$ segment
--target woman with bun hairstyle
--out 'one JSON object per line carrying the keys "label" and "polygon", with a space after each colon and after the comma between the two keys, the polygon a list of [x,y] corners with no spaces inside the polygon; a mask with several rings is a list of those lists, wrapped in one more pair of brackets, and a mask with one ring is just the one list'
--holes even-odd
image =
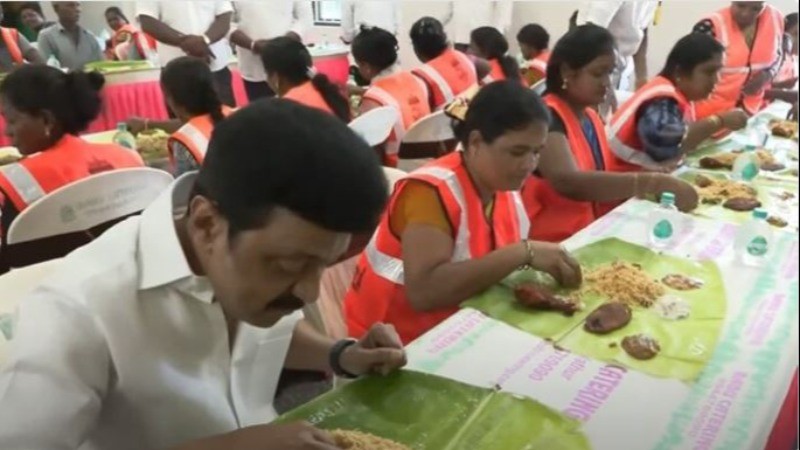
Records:
{"label": "woman with bun hairstyle", "polygon": [[467,55],[452,48],[449,42],[443,26],[440,21],[432,17],[423,17],[413,24],[410,31],[410,36],[416,56],[424,64],[412,70],[413,74],[423,80],[429,89],[431,109],[436,110],[451,102],[460,94],[478,84],[478,80],[486,76],[489,71],[488,63],[471,55]]}
{"label": "woman with bun hairstyle", "polygon": [[0,237],[17,215],[38,199],[65,185],[98,173],[121,168],[140,167],[144,165],[138,153],[113,144],[93,144],[78,137],[98,115],[101,109],[101,92],[105,79],[97,72],[77,72],[65,73],[57,69],[42,65],[25,65],[16,69],[5,78],[0,86],[0,106],[6,123],[5,132],[24,158],[18,162],[0,167]]}
{"label": "woman with bun hairstyle", "polygon": [[387,144],[383,162],[385,166],[396,167],[400,143],[405,133],[416,121],[430,114],[429,93],[425,83],[410,72],[402,70],[398,62],[398,41],[392,33],[383,29],[363,27],[352,43],[352,53],[360,73],[365,79],[370,81],[370,86],[364,94],[360,109],[361,113],[383,106],[394,107],[400,115]]}
{"label": "woman with bun hairstyle", "polygon": [[490,66],[490,71],[488,75],[481,80],[482,84],[487,84],[496,81],[504,80],[508,79],[522,82],[521,71],[519,66],[515,59],[508,54],[509,48],[509,44],[503,35],[495,27],[485,26],[476,29],[472,31],[469,52],[477,57],[482,58],[488,61]]}
{"label": "woman with bun hairstyle", "polygon": [[269,41],[265,46],[261,55],[269,86],[279,97],[295,101],[310,107],[316,108],[336,116],[345,122],[349,122],[351,118],[349,103],[340,90],[323,74],[317,73],[313,66],[313,60],[305,45],[295,39],[288,37],[278,37]]}

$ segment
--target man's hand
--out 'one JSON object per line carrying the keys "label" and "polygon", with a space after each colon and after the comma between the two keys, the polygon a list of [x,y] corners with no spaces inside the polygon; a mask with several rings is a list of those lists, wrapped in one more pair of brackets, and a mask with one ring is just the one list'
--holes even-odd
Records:
{"label": "man's hand", "polygon": [[750,78],[746,83],[743,88],[743,93],[746,95],[753,95],[757,93],[762,90],[771,79],[772,77],[768,71],[762,70],[757,73]]}
{"label": "man's hand", "polygon": [[213,59],[214,56],[210,48],[206,43],[202,36],[194,35],[189,35],[182,38],[180,42],[180,47],[187,55],[207,60]]}
{"label": "man's hand", "polygon": [[252,52],[255,54],[260,56],[269,42],[269,40],[257,40],[253,45],[253,47]]}
{"label": "man's hand", "polygon": [[393,371],[407,365],[406,355],[401,341],[393,326],[379,323],[372,326],[369,331],[360,341],[344,350],[340,358],[340,366],[349,373],[355,375],[362,375],[370,373],[377,373],[383,375],[387,375]]}
{"label": "man's hand", "polygon": [[226,434],[194,442],[177,447],[172,450],[341,450],[330,435],[326,432],[316,428],[305,422],[299,422],[288,424],[273,424],[249,427]]}

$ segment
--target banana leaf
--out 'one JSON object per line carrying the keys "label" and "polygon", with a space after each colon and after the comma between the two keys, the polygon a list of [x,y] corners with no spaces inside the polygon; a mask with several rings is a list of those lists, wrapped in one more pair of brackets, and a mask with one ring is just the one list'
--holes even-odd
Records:
{"label": "banana leaf", "polygon": [[89,71],[98,71],[105,74],[113,73],[137,71],[151,69],[153,68],[152,64],[148,61],[98,61],[86,64],[84,70]]}
{"label": "banana leaf", "polygon": [[431,375],[404,370],[385,377],[366,377],[325,394],[317,399],[278,418],[278,424],[303,420],[323,429],[341,429],[362,431],[404,444],[415,450],[513,450],[534,449],[573,450],[590,449],[589,443],[579,429],[579,423],[532,400],[517,397],[490,389],[476,387]]}
{"label": "banana leaf", "polygon": [[[606,239],[576,250],[574,254],[585,271],[617,261],[625,261],[639,264],[655,281],[671,274],[683,274],[703,281],[703,287],[693,291],[677,291],[665,286],[668,296],[679,297],[689,304],[691,312],[688,318],[675,321],[663,319],[652,310],[639,307],[633,308],[632,320],[626,327],[604,336],[592,335],[583,329],[586,317],[599,306],[612,299],[584,292],[580,295],[585,309],[570,318],[556,312],[532,310],[522,306],[515,299],[512,286],[523,281],[535,281],[545,284],[556,284],[549,277],[529,271],[512,275],[503,283],[466,302],[462,306],[477,309],[492,317],[535,335],[555,342],[556,346],[598,360],[627,367],[657,377],[694,381],[712,356],[724,322],[726,306],[724,286],[718,269],[713,262],[698,263],[683,259],[656,253],[646,248],[616,239]],[[662,350],[654,359],[642,361],[631,358],[621,347],[623,337],[644,333],[656,339]],[[568,290],[556,289],[557,294],[571,294]]]}
{"label": "banana leaf", "polygon": [[[786,221],[790,229],[797,229],[798,223],[797,213],[798,201],[798,183],[777,179],[768,179],[760,176],[750,184],[758,191],[758,199],[771,216],[780,217]],[[752,212],[740,212],[729,210],[720,205],[713,205],[701,203],[693,213],[698,216],[740,224],[749,220],[752,216]],[[728,175],[717,171],[697,170],[686,170],[678,177],[694,185],[695,178],[700,174],[718,179],[729,179]],[[791,193],[791,198],[785,199],[782,195]]]}

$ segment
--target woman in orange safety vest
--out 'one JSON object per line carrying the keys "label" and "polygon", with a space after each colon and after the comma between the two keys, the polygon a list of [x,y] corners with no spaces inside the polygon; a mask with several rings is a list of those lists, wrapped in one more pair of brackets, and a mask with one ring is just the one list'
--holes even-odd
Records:
{"label": "woman in orange safety vest", "polygon": [[185,56],[176,59],[167,64],[162,72],[160,82],[168,105],[182,125],[170,137],[168,143],[170,164],[174,175],[178,176],[188,171],[197,170],[202,163],[215,125],[233,111],[222,104],[214,87],[213,76],[207,64],[201,59]]}
{"label": "woman in orange safety vest", "polygon": [[424,81],[428,88],[430,95],[430,106],[432,110],[436,110],[450,103],[461,93],[478,84],[478,80],[486,76],[489,70],[488,63],[453,49],[450,45],[442,24],[437,19],[430,17],[423,17],[413,24],[410,35],[415,54],[423,64],[411,72]]}
{"label": "woman in orange safety vest", "polygon": [[2,101],[2,114],[6,122],[6,133],[23,156],[21,161],[0,167],[0,238],[17,215],[33,203],[58,188],[96,173],[117,169],[144,166],[138,153],[113,144],[93,144],[78,137],[99,114],[102,107],[100,92],[104,83],[104,77],[96,72],[86,73],[80,72],[68,73],[43,65],[25,65],[16,69],[3,80],[0,90]]}
{"label": "woman in orange safety vest", "polygon": [[464,119],[453,128],[464,149],[444,156],[413,172],[397,184],[386,211],[373,238],[361,256],[351,289],[345,297],[345,315],[351,336],[360,337],[376,322],[393,324],[404,343],[409,343],[457,311],[459,304],[495,284],[525,264],[550,274],[567,287],[579,285],[581,277],[580,267],[563,248],[558,245],[528,241],[528,221],[517,191],[534,168],[545,141],[549,116],[540,98],[517,82],[494,82],[481,90],[472,101]]}
{"label": "woman in orange safety vest", "polygon": [[398,43],[396,37],[388,31],[374,27],[363,27],[352,43],[352,54],[360,73],[364,79],[370,81],[370,86],[364,94],[359,111],[362,113],[381,106],[392,106],[399,112],[399,118],[388,141],[383,161],[385,166],[396,167],[400,143],[405,133],[415,122],[431,113],[428,90],[424,82],[410,72],[402,70],[398,62]]}
{"label": "woman in orange safety vest", "polygon": [[127,18],[119,7],[114,6],[106,9],[105,16],[108,25],[114,33],[106,45],[106,55],[109,60],[140,60],[147,59],[150,54],[155,51],[156,45],[154,39],[131,24]]}
{"label": "woman in orange safety vest", "polygon": [[265,45],[261,55],[269,86],[279,97],[295,101],[310,107],[316,108],[338,117],[346,123],[350,121],[350,104],[339,89],[331,83],[326,75],[317,73],[313,66],[312,58],[305,45],[293,38],[282,36],[268,41]]}
{"label": "woman in orange safety vest", "polygon": [[490,68],[489,74],[481,79],[481,84],[486,84],[496,81],[510,79],[522,82],[521,73],[519,66],[514,58],[508,55],[509,46],[507,41],[501,32],[495,28],[490,26],[486,26],[477,28],[471,32],[471,40],[469,49],[470,53],[489,62]]}
{"label": "woman in orange safety vest", "polygon": [[[44,62],[39,53],[17,29],[4,27],[0,27],[0,38],[8,54],[8,61],[0,60],[0,73],[9,72],[16,66],[26,62],[35,63],[42,63]],[[3,18],[2,7],[0,10],[0,22]]]}
{"label": "woman in orange safety vest", "polygon": [[531,86],[545,78],[547,65],[550,56],[549,45],[550,37],[548,32],[539,24],[528,24],[521,28],[517,35],[517,39],[522,55],[526,62],[522,69],[526,83]]}
{"label": "woman in orange safety vest", "polygon": [[709,98],[694,104],[696,117],[701,119],[739,107],[743,108],[748,114],[755,114],[762,107],[766,88],[779,70],[784,32],[784,18],[778,10],[762,1],[733,1],[731,5],[713,14],[696,25],[694,31],[713,35],[726,49],[724,64],[719,81]]}
{"label": "woman in orange safety vest", "polygon": [[691,33],[678,41],[669,54],[666,64],[661,73],[635,92],[614,114],[607,129],[609,145],[614,155],[607,168],[613,171],[671,171],[687,152],[694,151],[701,142],[722,130],[739,130],[747,125],[748,115],[739,108],[716,114],[700,120],[693,120],[690,102],[703,100],[708,97],[714,88],[721,68],[724,49],[713,37],[698,33]]}
{"label": "woman in orange safety vest", "polygon": [[678,208],[685,211],[693,209],[697,203],[697,192],[688,183],[664,174],[610,173],[609,168],[613,161],[613,154],[608,144],[603,123],[593,108],[603,101],[610,86],[610,78],[615,66],[615,46],[613,37],[606,29],[592,24],[588,24],[571,29],[555,46],[547,70],[547,93],[544,98],[553,116],[546,149],[542,154],[538,170],[528,181],[523,189],[523,197],[531,219],[531,238],[553,242],[561,242],[588,225],[622,201],[637,196],[673,192],[677,197]]}

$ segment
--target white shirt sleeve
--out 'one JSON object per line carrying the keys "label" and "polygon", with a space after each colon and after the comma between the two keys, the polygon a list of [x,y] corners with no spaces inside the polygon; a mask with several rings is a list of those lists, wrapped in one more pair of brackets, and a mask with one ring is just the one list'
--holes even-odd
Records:
{"label": "white shirt sleeve", "polygon": [[587,23],[591,23],[603,27],[608,27],[611,22],[624,2],[623,0],[588,0],[582,2],[578,13],[577,22],[579,26]]}
{"label": "white shirt sleeve", "polygon": [[80,447],[97,422],[112,372],[109,351],[104,338],[93,317],[79,304],[58,294],[41,289],[21,302],[9,361],[0,376],[0,448],[75,449]]}
{"label": "white shirt sleeve", "polygon": [[290,30],[303,38],[305,33],[313,27],[313,12],[311,2],[299,0],[298,1],[294,1],[292,26]]}
{"label": "white shirt sleeve", "polygon": [[509,30],[512,21],[513,1],[509,0],[499,0],[494,5],[494,17],[493,26],[499,30],[504,34]]}
{"label": "white shirt sleeve", "polygon": [[136,1],[136,13],[137,17],[143,15],[145,15],[156,19],[161,20],[160,2]]}
{"label": "white shirt sleeve", "polygon": [[217,1],[215,5],[215,17],[223,14],[230,13],[234,11],[233,6],[231,1]]}
{"label": "white shirt sleeve", "polygon": [[341,32],[342,39],[348,43],[354,39],[356,32],[355,27],[354,10],[355,6],[353,1],[344,0],[342,3]]}

